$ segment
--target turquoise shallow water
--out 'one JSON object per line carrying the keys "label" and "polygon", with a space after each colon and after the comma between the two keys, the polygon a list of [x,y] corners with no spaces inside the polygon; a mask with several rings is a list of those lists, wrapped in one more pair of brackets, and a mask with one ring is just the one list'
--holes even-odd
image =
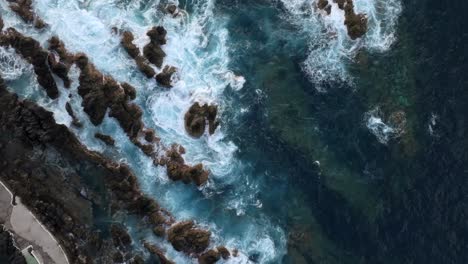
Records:
{"label": "turquoise shallow water", "polygon": [[[216,241],[241,251],[241,257],[229,261],[239,263],[467,263],[467,227],[466,223],[468,182],[466,178],[466,79],[466,18],[467,4],[460,2],[448,3],[430,0],[420,2],[355,0],[356,9],[369,15],[369,33],[362,40],[350,41],[337,8],[328,17],[313,8],[314,1],[223,1],[179,1],[188,14],[180,18],[171,18],[157,10],[160,1],[62,1],[36,0],[35,9],[52,27],[43,33],[26,26],[0,3],[7,26],[14,26],[44,42],[49,35],[58,34],[70,50],[86,52],[99,69],[121,81],[128,81],[138,88],[137,102],[144,110],[144,121],[160,135],[164,144],[179,142],[187,148],[186,160],[191,163],[201,162],[213,172],[209,184],[201,189],[169,181],[163,168],[157,168],[129,141],[113,119],[108,118],[98,127],[93,127],[81,109],[76,90],[77,70],[72,71],[75,81],[70,93],[61,87],[62,97],[54,102],[48,101],[31,76],[31,69],[19,62],[8,84],[21,96],[33,99],[54,112],[57,121],[69,125],[70,121],[63,109],[68,93],[73,94],[72,105],[85,124],[86,129],[74,131],[87,146],[131,165],[145,191],[157,199],[179,219],[193,219],[212,230]],[[147,40],[143,34],[154,24],[164,25],[168,31],[166,63],[179,68],[179,80],[171,91],[162,90],[139,73],[120,46],[118,37],[111,34],[110,27],[116,26],[133,31],[141,47]],[[222,125],[215,135],[195,140],[184,134],[183,115],[193,101],[212,102],[220,105]],[[117,150],[108,149],[91,136],[97,131],[107,133],[117,139]],[[135,227],[133,219],[123,218],[136,237],[162,242]],[[164,244],[168,256],[180,264],[192,261]]]}

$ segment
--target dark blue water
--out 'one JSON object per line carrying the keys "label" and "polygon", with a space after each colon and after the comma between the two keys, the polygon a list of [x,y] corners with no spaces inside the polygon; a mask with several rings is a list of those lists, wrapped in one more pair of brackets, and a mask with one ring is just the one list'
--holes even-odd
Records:
{"label": "dark blue water", "polygon": [[[269,188],[262,193],[265,209],[289,232],[288,253],[282,260],[287,263],[466,263],[468,259],[466,248],[468,236],[466,217],[468,212],[467,143],[466,117],[467,111],[468,27],[468,3],[460,1],[426,1],[416,3],[405,1],[398,26],[396,42],[388,52],[378,53],[362,50],[356,63],[347,66],[356,81],[354,88],[340,81],[326,83],[327,93],[318,92],[300,67],[307,54],[307,42],[288,22],[281,18],[282,6],[266,1],[224,1],[218,11],[230,15],[229,29],[233,48],[233,68],[245,75],[247,82],[241,94],[225,93],[234,103],[250,107],[251,111],[239,121],[230,123],[229,135],[243,151],[237,156],[252,163],[259,176]],[[378,105],[385,112],[403,111],[406,116],[405,134],[385,145],[378,142],[363,122],[364,113]],[[313,161],[325,158],[326,164],[335,168],[319,168]]]}
{"label": "dark blue water", "polygon": [[[146,125],[156,129],[165,144],[180,142],[189,150],[186,157],[189,162],[203,162],[214,171],[208,187],[202,190],[179,183],[165,181],[164,170],[152,167],[152,163],[131,144],[114,120],[106,119],[101,127],[92,127],[76,101],[72,102],[76,112],[85,123],[86,130],[73,130],[87,146],[104,152],[111,157],[128,163],[137,175],[144,191],[156,198],[179,219],[191,218],[213,230],[217,242],[240,249],[252,263],[468,263],[468,167],[467,135],[468,69],[468,4],[462,1],[401,1],[355,0],[358,11],[369,11],[369,33],[361,40],[350,42],[339,16],[323,17],[306,1],[242,0],[180,1],[180,6],[186,9],[190,17],[179,25],[160,12],[155,11],[158,1],[118,1],[114,4],[92,1],[87,5],[64,1],[37,0],[38,13],[53,27],[46,33],[33,31],[9,14],[7,22],[44,42],[49,34],[58,34],[72,51],[85,51],[100,70],[135,85],[138,90],[137,103],[143,108]],[[112,36],[108,29],[116,24],[133,31],[136,36],[144,35],[148,27],[161,23],[169,29],[168,61],[182,70],[182,82],[170,91],[160,90],[141,76],[122,53],[118,37]],[[200,98],[221,104],[222,113],[221,140],[194,140],[178,129],[178,121],[192,102]],[[67,124],[61,113],[62,103],[43,101],[36,88],[19,85],[29,81],[26,70],[9,83],[20,96],[33,99],[55,112],[56,119]],[[246,79],[243,89],[233,89],[214,73],[218,70],[225,74],[225,57],[229,57],[229,69]],[[118,140],[116,150],[106,149],[92,138],[94,131],[108,133]],[[162,244],[169,256],[179,262],[189,261],[162,241],[149,237]],[[146,239],[151,235],[134,227],[136,220],[131,218],[127,224],[135,236]],[[220,155],[219,147],[226,147],[226,153],[231,154],[230,140],[237,148],[232,158]],[[209,86],[209,93],[191,98]],[[196,40],[207,37],[207,45],[200,45]],[[189,23],[198,20],[202,25],[198,28]],[[224,28],[228,32],[227,43],[223,37]]]}

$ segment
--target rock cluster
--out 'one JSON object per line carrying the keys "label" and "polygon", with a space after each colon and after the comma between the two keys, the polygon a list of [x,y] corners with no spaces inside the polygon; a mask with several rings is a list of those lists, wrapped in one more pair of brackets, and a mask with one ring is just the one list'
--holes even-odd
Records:
{"label": "rock cluster", "polygon": [[78,93],[83,99],[82,103],[84,110],[90,118],[91,122],[95,125],[101,124],[109,108],[109,116],[114,117],[133,143],[141,149],[146,155],[151,155],[154,150],[152,145],[145,145],[140,142],[138,136],[145,134],[144,127],[142,120],[142,111],[138,105],[129,101],[136,96],[135,88],[128,84],[120,84],[109,76],[105,76],[96,69],[94,65],[90,63],[86,55],[79,53],[76,57],[76,63],[80,70]]}
{"label": "rock cluster", "polygon": [[153,255],[157,258],[160,264],[174,264],[176,263],[172,261],[167,258],[164,254],[161,249],[160,249],[155,245],[151,244],[147,242],[144,242],[143,244],[146,249]]}
{"label": "rock cluster", "polygon": [[208,181],[209,172],[204,169],[202,164],[198,164],[193,166],[186,165],[184,160],[182,156],[185,152],[185,150],[182,146],[174,145],[166,153],[166,157],[161,160],[162,165],[166,165],[168,177],[174,181],[181,181],[187,184],[193,181],[198,187],[204,184]]}
{"label": "rock cluster", "polygon": [[18,14],[25,22],[30,23],[34,23],[34,26],[39,29],[44,28],[46,25],[44,21],[36,15],[32,9],[32,0],[9,0],[10,4],[9,5],[11,10]]}
{"label": "rock cluster", "polygon": [[35,74],[36,74],[38,83],[45,89],[47,94],[51,99],[55,99],[58,97],[59,93],[57,86],[51,72],[48,62],[49,53],[40,46],[39,42],[30,37],[24,36],[13,28],[8,28],[4,33],[0,35],[0,46],[10,46],[15,49],[16,53],[20,54],[24,58],[33,66]]}
{"label": "rock cluster", "polygon": [[173,74],[177,71],[175,67],[166,65],[164,68],[160,73],[156,75],[156,81],[162,86],[167,88],[171,88],[172,87],[171,80]]}
{"label": "rock cluster", "polygon": [[166,55],[166,53],[162,50],[161,46],[166,44],[166,37],[167,31],[161,26],[151,28],[147,33],[147,35],[150,39],[150,42],[144,47],[143,52],[144,55],[148,61],[156,66],[156,67],[161,68],[162,64],[163,64],[163,60]]}
{"label": "rock cluster", "polygon": [[70,68],[73,63],[73,55],[67,52],[63,43],[58,37],[54,36],[48,40],[49,45],[49,49],[51,52],[48,58],[49,65],[53,73],[57,75],[60,79],[61,78],[66,88],[69,88],[71,84],[71,80],[69,79],[68,75]]}
{"label": "rock cluster", "polygon": [[[150,29],[147,34],[150,38],[150,42],[144,47],[143,52],[144,56],[142,56],[139,48],[133,43],[134,37],[130,31],[124,31],[121,40],[121,44],[127,52],[130,57],[133,58],[138,68],[147,78],[151,78],[155,76],[156,72],[149,64],[151,63],[160,68],[162,68],[163,60],[166,55],[160,46],[166,44],[166,31],[163,27],[159,26]],[[163,87],[171,88],[171,77],[176,72],[176,68],[171,66],[165,66],[163,70],[156,75],[156,81]]]}
{"label": "rock cluster", "polygon": [[208,231],[202,229],[196,228],[193,221],[184,221],[176,224],[171,227],[168,231],[168,239],[169,241],[177,251],[181,251],[188,254],[195,253],[202,253],[208,247],[210,240],[211,233]]}
{"label": "rock cluster", "polygon": [[125,31],[122,35],[121,43],[125,50],[126,50],[130,57],[134,59],[140,71],[148,78],[152,78],[156,74],[154,69],[150,66],[146,59],[142,56],[138,47],[134,44],[133,43],[134,38],[133,34],[129,31]]}
{"label": "rock cluster", "polygon": [[345,22],[344,22],[347,27],[348,33],[351,39],[355,39],[360,38],[367,32],[367,18],[365,14],[356,14],[354,10],[354,5],[353,0],[346,0],[344,4],[345,18]]}
{"label": "rock cluster", "polygon": [[[349,37],[354,40],[363,36],[367,31],[367,18],[365,14],[356,14],[354,10],[354,5],[353,0],[332,0],[337,4],[340,9],[344,10],[345,14],[345,20],[344,24],[346,25]],[[327,12],[327,14],[331,14],[331,5],[328,0],[319,0],[317,3],[317,7]]]}
{"label": "rock cluster", "polygon": [[204,133],[208,122],[209,134],[213,134],[220,123],[217,119],[217,113],[218,111],[217,106],[205,104],[202,106],[197,102],[193,104],[185,115],[185,128],[188,134],[196,138],[201,137]]}

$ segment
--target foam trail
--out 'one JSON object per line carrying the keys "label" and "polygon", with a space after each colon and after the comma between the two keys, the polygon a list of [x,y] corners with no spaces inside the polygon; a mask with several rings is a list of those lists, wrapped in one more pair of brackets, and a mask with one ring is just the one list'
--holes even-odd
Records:
{"label": "foam trail", "polygon": [[380,108],[376,108],[366,113],[365,114],[365,120],[367,128],[369,129],[371,133],[375,135],[378,141],[382,144],[387,144],[389,140],[393,138],[398,134],[396,129],[389,125],[384,122],[381,116],[381,111],[378,109]]}
{"label": "foam trail", "polygon": [[[201,192],[193,187],[169,181],[163,167],[153,167],[151,160],[132,144],[113,118],[106,118],[101,126],[93,127],[81,106],[81,99],[77,93],[79,71],[73,66],[70,75],[73,86],[67,91],[58,79],[61,97],[53,102],[41,94],[41,89],[34,89],[33,93],[40,104],[53,112],[57,121],[70,127],[89,148],[102,151],[118,160],[128,163],[135,172],[144,191],[152,195],[179,219],[195,219],[202,225],[212,230],[217,244],[224,244],[229,248],[236,248],[245,255],[229,260],[230,263],[245,263],[249,261],[247,255],[256,255],[259,263],[274,263],[279,261],[286,252],[286,237],[283,230],[272,223],[262,212],[259,198],[260,184],[245,167],[249,167],[235,157],[237,146],[225,137],[222,126],[210,137],[204,136],[200,139],[194,139],[185,134],[183,116],[193,102],[220,104],[221,116],[223,112],[223,91],[230,86],[234,90],[241,90],[245,80],[229,69],[229,34],[226,28],[227,18],[214,15],[215,0],[187,1],[193,11],[189,14],[175,18],[165,15],[157,8],[159,1],[130,1],[126,4],[119,4],[114,1],[36,0],[34,6],[36,12],[51,27],[40,32],[18,20],[10,11],[1,12],[8,26],[13,26],[22,32],[39,40],[43,46],[52,35],[58,35],[71,52],[85,52],[100,71],[111,75],[119,81],[127,81],[136,87],[138,96],[136,101],[144,111],[144,121],[147,126],[155,128],[164,144],[181,143],[186,149],[185,159],[190,163],[202,162],[212,173],[209,183]],[[145,34],[150,27],[159,24],[168,30],[168,43],[163,48],[168,55],[164,63],[179,68],[177,80],[171,90],[159,88],[154,80],[149,80],[142,75],[120,45],[120,38],[111,31],[113,26],[134,32],[137,46],[142,47],[149,41]],[[143,234],[147,240],[156,242],[163,247],[169,257],[178,263],[187,263],[192,260],[176,251],[167,243],[149,234]],[[71,127],[64,106],[70,95],[72,108],[84,126],[83,130]],[[116,139],[116,149],[112,150],[94,138],[95,131],[110,135]]]}

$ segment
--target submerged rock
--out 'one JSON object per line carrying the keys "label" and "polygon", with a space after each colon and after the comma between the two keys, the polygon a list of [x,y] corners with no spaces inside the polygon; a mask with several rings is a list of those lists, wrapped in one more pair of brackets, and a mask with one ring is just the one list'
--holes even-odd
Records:
{"label": "submerged rock", "polygon": [[185,126],[187,133],[193,137],[197,138],[201,137],[204,133],[206,128],[206,123],[208,123],[209,131],[210,135],[214,133],[220,122],[217,119],[217,113],[218,111],[217,106],[204,104],[202,107],[198,102],[193,104],[185,115],[184,119],[185,121]]}
{"label": "submerged rock", "polygon": [[176,250],[184,252],[188,254],[193,253],[200,253],[204,251],[208,247],[210,239],[211,232],[202,229],[196,228],[193,221],[183,221],[185,222],[180,222],[172,226],[168,231],[168,239]]}

